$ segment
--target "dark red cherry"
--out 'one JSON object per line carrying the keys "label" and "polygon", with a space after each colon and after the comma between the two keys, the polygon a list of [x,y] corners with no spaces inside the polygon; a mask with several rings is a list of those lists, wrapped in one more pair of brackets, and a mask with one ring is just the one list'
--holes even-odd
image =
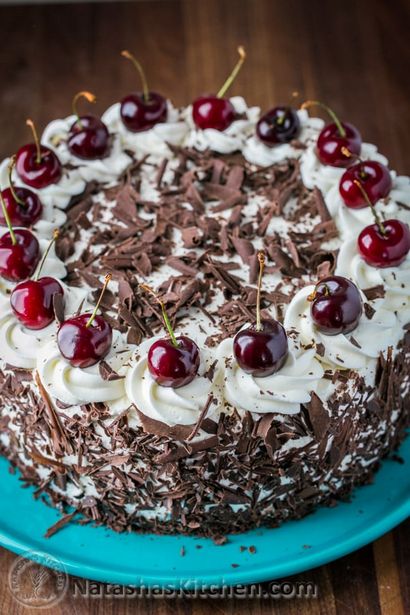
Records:
{"label": "dark red cherry", "polygon": [[158,93],[149,91],[146,77],[141,64],[133,54],[124,49],[120,54],[130,61],[139,74],[142,86],[142,92],[132,93],[122,99],[120,109],[120,113],[122,121],[126,128],[132,132],[138,132],[150,129],[158,123],[167,121],[167,103],[165,98]]}
{"label": "dark red cherry", "polygon": [[158,123],[167,121],[167,106],[166,99],[160,94],[149,91],[147,101],[144,97],[143,93],[132,93],[122,99],[120,110],[122,120],[127,129],[133,132],[138,132],[148,130]]}
{"label": "dark red cherry", "polygon": [[29,143],[18,150],[16,157],[16,171],[25,184],[39,190],[51,184],[55,184],[60,181],[62,172],[61,167],[61,163],[54,152],[43,145],[40,145],[41,157],[38,161],[37,154],[37,149],[35,143]]}
{"label": "dark red cherry", "polygon": [[338,167],[348,167],[360,153],[362,141],[360,133],[354,126],[349,123],[340,121],[336,114],[331,108],[319,101],[315,100],[309,100],[302,104],[303,110],[312,106],[318,106],[325,110],[332,119],[333,123],[326,125],[320,133],[317,142],[316,152],[319,159],[322,164]]}
{"label": "dark red cherry", "polygon": [[61,164],[56,154],[48,148],[42,145],[40,146],[41,158],[37,159],[37,149],[35,144],[29,144],[19,149],[16,156],[16,171],[20,178],[28,185],[37,189],[41,189],[58,182],[62,175],[62,169]]}
{"label": "dark red cherry", "polygon": [[[42,214],[43,207],[39,198],[36,194],[27,188],[19,187],[14,187],[13,190],[9,188],[5,189],[1,193],[12,225],[28,227],[33,225],[38,221]],[[0,226],[8,226],[1,209],[0,210]]]}
{"label": "dark red cherry", "polygon": [[57,334],[57,343],[60,351],[63,357],[68,360],[73,367],[84,368],[89,367],[95,364],[106,356],[110,350],[112,342],[112,329],[109,323],[100,315],[93,316],[92,314],[81,314],[81,315],[71,318],[63,322],[60,327]]}
{"label": "dark red cherry", "polygon": [[362,192],[356,183],[359,181],[368,196],[371,203],[374,204],[379,200],[387,197],[392,187],[392,181],[390,173],[386,166],[376,161],[367,160],[369,161],[362,161],[349,167],[342,175],[339,186],[339,192],[347,207],[354,209],[359,209],[369,206]]}
{"label": "dark red cherry", "polygon": [[348,333],[357,327],[362,314],[363,306],[359,290],[353,282],[341,276],[331,276],[321,280],[315,287],[314,292],[308,298],[311,302],[311,316],[317,328],[323,333],[327,335],[335,335],[343,333]]}
{"label": "dark red cherry", "polygon": [[292,108],[283,106],[279,106],[272,109],[262,116],[257,123],[256,130],[257,135],[262,142],[269,146],[290,142],[296,137],[300,129],[300,122],[297,112]]}
{"label": "dark red cherry", "polygon": [[337,167],[348,167],[352,162],[352,157],[343,152],[347,149],[352,155],[360,155],[362,141],[360,133],[352,124],[345,122],[339,122],[345,132],[345,136],[341,134],[336,123],[328,124],[320,133],[317,142],[317,154],[319,159],[322,164]]}
{"label": "dark red cherry", "polygon": [[17,173],[22,180],[28,185],[37,189],[41,189],[59,181],[62,175],[62,166],[56,154],[49,148],[41,144],[34,124],[32,120],[28,119],[26,123],[30,128],[33,134],[34,142],[20,148],[15,158],[15,164]]}
{"label": "dark red cherry", "polygon": [[194,378],[198,371],[200,363],[200,354],[199,349],[195,342],[186,336],[181,336],[176,338],[177,346],[175,346],[170,338],[163,338],[153,343],[148,352],[148,368],[155,381],[162,386],[176,388],[189,384]]}
{"label": "dark red cherry", "polygon": [[217,94],[213,95],[201,96],[194,101],[192,107],[192,117],[195,124],[199,129],[207,129],[211,128],[220,131],[224,131],[234,121],[236,114],[233,106],[229,99],[225,98],[226,93],[232,84],[240,70],[247,56],[244,49],[241,45],[238,49],[239,58],[234,68]]}
{"label": "dark red cherry", "polygon": [[55,320],[53,300],[56,295],[65,295],[61,285],[56,279],[49,277],[43,277],[36,280],[29,280],[19,283],[13,290],[10,297],[10,301],[12,309],[18,320],[28,329],[39,330],[45,328]]}
{"label": "dark red cherry", "polygon": [[398,220],[392,219],[391,220],[383,221],[381,226],[375,223],[364,228],[361,232],[358,238],[358,249],[363,258],[369,265],[380,268],[395,267],[401,264],[406,258],[410,250],[410,230],[408,225]]}
{"label": "dark red cherry", "polygon": [[28,278],[33,274],[40,259],[40,248],[39,243],[35,236],[28,229],[15,229],[17,230],[7,232],[0,237],[0,275],[4,278],[11,281],[18,282]]}
{"label": "dark red cherry", "polygon": [[107,128],[100,118],[93,115],[85,115],[79,117],[73,124],[70,129],[67,145],[71,153],[79,158],[88,160],[104,158],[108,153],[109,149],[109,133]]}
{"label": "dark red cherry", "polygon": [[261,320],[261,327],[259,331],[256,327],[256,325],[252,325],[238,332],[235,337],[233,346],[235,358],[239,365],[245,372],[257,377],[266,377],[278,371],[285,363],[288,353],[288,342],[285,330],[280,323],[272,319]]}
{"label": "dark red cherry", "polygon": [[229,99],[219,98],[216,96],[211,95],[197,98],[193,103],[192,110],[192,115],[195,125],[201,130],[211,128],[220,131],[224,131],[235,120],[235,110]]}

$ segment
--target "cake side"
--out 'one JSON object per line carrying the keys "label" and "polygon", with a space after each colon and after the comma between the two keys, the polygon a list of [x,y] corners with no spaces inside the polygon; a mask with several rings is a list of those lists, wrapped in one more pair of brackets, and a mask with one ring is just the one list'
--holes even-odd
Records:
{"label": "cake side", "polygon": [[256,526],[276,526],[286,519],[302,517],[321,504],[334,505],[338,499],[348,498],[353,487],[370,481],[382,458],[397,449],[410,423],[410,335],[408,332],[396,359],[380,360],[375,388],[366,387],[363,381],[357,380],[353,399],[347,394],[324,405],[316,395],[297,415],[288,416],[286,421],[279,420],[277,415],[267,414],[258,419],[249,413],[244,416],[221,414],[217,422],[205,418],[201,425],[207,436],[199,441],[180,440],[170,435],[156,435],[141,427],[129,428],[125,413],[111,421],[108,408],[102,404],[85,405],[75,416],[53,412],[47,396],[35,397],[27,383],[28,373],[3,375],[1,401],[3,408],[1,438],[2,451],[19,469],[26,480],[37,487],[37,497],[44,492],[63,511],[75,511],[95,522],[105,524],[117,531],[151,531],[163,533],[197,533],[217,538],[227,533],[246,530]]}

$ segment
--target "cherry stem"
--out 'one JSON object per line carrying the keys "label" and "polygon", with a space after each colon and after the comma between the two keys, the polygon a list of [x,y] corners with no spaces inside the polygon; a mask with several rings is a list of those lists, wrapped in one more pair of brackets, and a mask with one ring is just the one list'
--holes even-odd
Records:
{"label": "cherry stem", "polygon": [[93,312],[88,321],[86,324],[86,327],[89,328],[93,322],[96,316],[102,300],[103,296],[108,285],[112,278],[112,274],[107,274],[104,279],[104,281],[102,289],[98,300]]}
{"label": "cherry stem", "polygon": [[124,50],[120,53],[123,57],[131,61],[138,72],[141,80],[143,92],[143,97],[145,102],[149,102],[149,92],[148,85],[144,70],[143,70],[142,66],[135,56],[127,50]]}
{"label": "cherry stem", "polygon": [[17,241],[8,213],[2,194],[0,189],[0,196],[1,206],[4,218],[9,231],[12,242],[12,245],[16,245]]}
{"label": "cherry stem", "polygon": [[72,104],[72,108],[73,114],[77,117],[77,121],[81,129],[82,125],[80,117],[78,112],[77,105],[79,99],[81,98],[85,98],[88,102],[92,103],[96,103],[96,98],[94,94],[90,92],[86,91],[80,91],[73,97]]}
{"label": "cherry stem", "polygon": [[360,162],[362,162],[362,160],[360,156],[351,152],[347,147],[343,146],[341,149],[341,153],[346,157],[348,158],[352,158],[359,161]]}
{"label": "cherry stem", "polygon": [[367,204],[370,208],[374,217],[381,234],[385,236],[388,234],[386,230],[381,219],[374,206],[371,202],[366,191],[363,186],[358,180],[354,179],[353,182],[358,187],[364,198]]}
{"label": "cherry stem", "polygon": [[338,130],[341,137],[346,137],[346,132],[343,126],[338,117],[332,109],[319,101],[309,100],[304,102],[301,106],[302,109],[306,109],[312,106],[318,106],[324,109],[332,119],[336,126]]}
{"label": "cherry stem", "polygon": [[23,207],[27,207],[24,201],[18,197],[17,193],[16,193],[12,179],[12,172],[16,162],[16,157],[14,154],[10,159],[10,161],[8,165],[8,178],[9,182],[10,190],[14,199],[17,203]]}
{"label": "cherry stem", "polygon": [[246,58],[246,54],[245,50],[241,45],[238,48],[239,59],[237,63],[231,73],[226,80],[217,94],[217,98],[222,98],[226,93],[236,78]]}
{"label": "cherry stem", "polygon": [[[315,288],[307,297],[307,299],[309,302],[313,302],[316,298],[318,293],[316,287]],[[329,297],[331,293],[327,284],[324,284],[323,286],[325,293],[324,291],[324,296]]]}
{"label": "cherry stem", "polygon": [[49,243],[49,244],[43,255],[43,256],[40,262],[36,273],[33,279],[36,281],[38,281],[41,272],[43,268],[45,262],[48,256],[53,245],[57,239],[59,235],[59,232],[57,228],[55,231],[54,229],[53,237]]}
{"label": "cherry stem", "polygon": [[42,156],[41,153],[41,149],[40,142],[37,131],[35,127],[34,123],[31,119],[27,119],[26,121],[26,125],[29,126],[32,132],[37,151],[36,162],[38,164],[40,164]]}
{"label": "cherry stem", "polygon": [[161,308],[163,318],[164,322],[172,343],[175,347],[179,346],[174,332],[163,302],[153,290],[151,287],[145,284],[139,284],[140,288],[151,294],[155,299]]}
{"label": "cherry stem", "polygon": [[261,302],[261,290],[262,280],[265,264],[265,256],[264,252],[259,252],[258,254],[259,268],[259,272],[257,290],[256,314],[256,330],[261,332],[261,310],[260,306]]}

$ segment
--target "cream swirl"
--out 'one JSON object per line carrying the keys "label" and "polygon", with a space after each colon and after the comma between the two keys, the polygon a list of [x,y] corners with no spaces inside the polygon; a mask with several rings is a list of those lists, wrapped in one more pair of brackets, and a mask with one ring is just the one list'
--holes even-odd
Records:
{"label": "cream swirl", "polygon": [[[264,167],[280,162],[287,158],[299,158],[305,149],[295,147],[290,143],[278,144],[272,147],[266,145],[254,134],[248,138],[243,149],[243,156],[248,162]],[[296,139],[303,144],[311,143],[316,140],[319,133],[323,126],[324,122],[319,118],[310,118],[306,110],[298,110],[297,112],[300,123],[300,131]]]}
{"label": "cream swirl", "polygon": [[357,239],[353,239],[342,244],[337,261],[336,274],[344,276],[351,279],[360,289],[364,290],[382,285],[385,291],[385,296],[379,303],[387,310],[396,313],[400,322],[404,325],[410,322],[410,253],[403,262],[398,267],[378,268],[367,264],[358,251],[357,244]]}
{"label": "cream swirl", "polygon": [[322,379],[324,372],[322,366],[316,358],[314,349],[301,352],[294,341],[289,337],[289,353],[284,365],[278,372],[266,377],[256,377],[246,373],[240,368],[233,355],[233,339],[226,339],[220,345],[218,351],[219,359],[225,367],[224,388],[224,395],[227,402],[239,411],[248,411],[254,413],[275,413],[289,415],[299,413],[301,404],[310,402],[312,391],[323,393],[330,384]]}
{"label": "cream swirl", "polygon": [[[50,340],[42,345],[38,353],[36,367],[41,381],[47,392],[53,400],[57,400],[69,405],[78,405],[89,403],[106,402],[115,413],[130,406],[125,393],[124,378],[110,381],[102,379],[99,368],[99,363],[84,369],[73,367],[60,353],[55,337]],[[123,375],[124,367],[130,356],[130,352],[119,332],[113,330],[113,341],[111,349],[105,360],[118,375]]]}
{"label": "cream swirl", "polygon": [[167,117],[166,121],[155,124],[151,129],[138,132],[132,132],[126,128],[121,119],[120,111],[121,103],[116,103],[107,109],[101,118],[112,131],[119,135],[122,147],[133,152],[137,158],[141,158],[147,155],[158,158],[170,158],[171,152],[167,144],[177,146],[181,145],[189,129],[187,124],[180,116],[180,112],[174,108],[170,101],[167,101]]}
{"label": "cream swirl", "polygon": [[[13,182],[17,185],[23,185],[27,187],[38,195],[43,205],[45,211],[53,212],[54,208],[66,209],[75,196],[81,195],[84,191],[86,184],[84,180],[79,173],[78,169],[67,169],[63,167],[62,176],[58,183],[55,183],[38,190],[30,186],[26,186],[14,169],[12,176]],[[9,159],[5,159],[0,166],[0,181],[2,186],[8,185],[7,170]]]}
{"label": "cream swirl", "polygon": [[[42,347],[57,330],[57,324],[55,321],[51,324],[43,329],[39,330],[33,330],[26,328],[23,324],[18,321],[11,308],[9,296],[0,295],[0,359],[6,363],[18,368],[27,369],[33,369],[36,365],[36,358]],[[65,312],[70,315],[77,310],[86,297],[86,291],[82,289],[71,288],[61,283],[64,289],[65,305]]]}
{"label": "cream swirl", "polygon": [[[336,224],[342,240],[349,239],[352,237],[356,237],[365,226],[374,223],[374,218],[370,208],[366,206],[360,209],[354,209],[346,206],[339,192],[339,183],[336,183],[329,191],[326,196],[326,203],[329,211]],[[392,188],[387,198],[378,201],[375,205],[376,211],[385,219],[396,218],[410,225],[410,178],[405,176],[398,176],[392,171]]]}
{"label": "cream swirl", "polygon": [[321,333],[316,327],[312,319],[310,311],[310,304],[308,297],[314,290],[314,285],[309,285],[298,292],[293,298],[286,311],[284,322],[286,330],[298,332],[301,340],[307,346],[311,344],[322,345],[321,360],[333,368],[342,369],[361,369],[374,365],[381,352],[385,352],[389,346],[396,346],[402,335],[402,331],[395,314],[385,309],[375,302],[376,313],[370,318],[363,314],[356,329],[347,335],[341,334],[331,336]]}
{"label": "cream swirl", "polygon": [[227,154],[237,151],[241,151],[245,144],[247,137],[252,134],[259,116],[259,107],[248,107],[245,101],[242,97],[233,97],[230,100],[237,114],[245,118],[235,120],[226,130],[222,131],[209,128],[203,130],[196,128],[193,122],[191,105],[186,108],[184,114],[189,125],[190,129],[184,142],[184,146],[193,147],[200,151],[208,149],[221,154]]}
{"label": "cream swirl", "polygon": [[[218,373],[212,382],[204,375],[213,359],[201,352],[201,362],[198,374],[189,384],[175,389],[157,384],[149,371],[147,361],[148,350],[157,339],[150,339],[139,346],[132,357],[131,364],[126,376],[125,387],[130,403],[134,404],[141,413],[150,418],[170,426],[181,425],[191,425],[195,424],[211,392],[217,400],[219,381]],[[207,416],[215,412],[217,404],[213,404]]]}
{"label": "cream swirl", "polygon": [[[55,206],[51,199],[47,199],[44,203],[41,192],[37,192],[43,207],[41,218],[33,225],[32,229],[39,238],[51,239],[54,229],[62,227],[67,218],[65,213],[60,209]],[[8,172],[9,157],[0,164],[0,186],[5,187],[9,185]],[[18,178],[15,179],[17,186],[20,183]]]}
{"label": "cream swirl", "polygon": [[[336,185],[338,186],[341,177],[346,169],[322,164],[319,160],[316,153],[316,142],[305,150],[300,158],[300,167],[302,179],[304,184],[308,189],[313,189],[316,185],[321,191],[325,197],[329,190]],[[386,165],[388,164],[387,159],[379,153],[375,145],[367,143],[362,143],[361,151],[360,155],[362,160],[371,159]]]}
{"label": "cream swirl", "polygon": [[0,297],[0,359],[6,363],[15,367],[23,369],[31,369],[35,367],[37,355],[42,344],[47,341],[56,328],[54,323],[41,330],[32,330],[28,329],[21,324],[14,315],[10,307],[10,300],[6,297]]}
{"label": "cream swirl", "polygon": [[84,160],[72,155],[67,146],[67,141],[70,129],[76,120],[76,116],[72,115],[64,119],[56,120],[47,125],[42,137],[42,142],[55,150],[60,159],[63,164],[69,164],[76,167],[81,178],[86,182],[97,181],[102,184],[107,185],[112,185],[118,182],[118,179],[131,163],[131,158],[123,151],[120,139],[117,134],[111,134],[112,141],[110,147],[109,153],[106,157],[96,159]]}

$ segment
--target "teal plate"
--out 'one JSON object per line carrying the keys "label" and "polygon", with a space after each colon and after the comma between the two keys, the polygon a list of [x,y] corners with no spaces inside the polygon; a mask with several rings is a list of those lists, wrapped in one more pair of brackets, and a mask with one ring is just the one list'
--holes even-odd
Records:
{"label": "teal plate", "polygon": [[[287,522],[277,529],[255,530],[231,536],[225,545],[217,546],[210,540],[191,537],[126,534],[117,534],[104,528],[69,524],[48,540],[44,538],[45,531],[59,519],[58,513],[40,501],[33,500],[31,488],[22,489],[17,475],[9,474],[7,460],[0,459],[2,494],[0,501],[0,544],[11,551],[48,562],[48,555],[57,561],[56,567],[76,576],[105,582],[141,586],[191,589],[272,580],[307,570],[338,558],[371,542],[410,516],[410,436],[398,451],[405,463],[389,460],[384,462],[372,485],[357,489],[350,503],[341,503],[333,508],[323,508],[301,520]],[[257,551],[241,550],[241,546],[254,546]]]}

